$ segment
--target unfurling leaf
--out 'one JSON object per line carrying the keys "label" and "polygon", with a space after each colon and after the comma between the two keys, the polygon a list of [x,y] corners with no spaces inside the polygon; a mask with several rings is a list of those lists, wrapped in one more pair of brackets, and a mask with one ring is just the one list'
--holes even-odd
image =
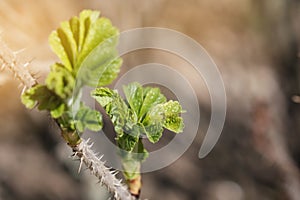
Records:
{"label": "unfurling leaf", "polygon": [[78,111],[75,116],[75,125],[77,130],[81,133],[86,129],[88,129],[92,131],[97,131],[101,130],[103,125],[102,122],[102,116],[98,111],[90,109],[90,108],[86,106],[82,103],[79,110]]}
{"label": "unfurling leaf", "polygon": [[116,27],[112,26],[110,20],[100,16],[100,12],[88,10],[85,10],[80,13],[79,17],[74,17],[67,21],[62,22],[60,26],[57,30],[52,32],[49,38],[49,42],[53,50],[60,59],[62,63],[61,65],[71,73],[79,80],[85,84],[92,86],[96,86],[97,85],[102,86],[110,84],[118,75],[122,61],[118,56],[116,49],[119,33]]}
{"label": "unfurling leaf", "polygon": [[155,143],[161,138],[164,128],[168,129],[177,133],[182,132],[183,128],[183,119],[179,116],[182,112],[182,109],[180,105],[177,101],[170,101],[166,102],[165,96],[160,92],[159,88],[142,87],[139,83],[132,83],[123,87],[126,98],[127,104],[123,100],[117,92],[106,88],[98,88],[92,92],[92,95],[105,110],[111,118],[118,136],[117,140],[119,147],[127,151],[132,151],[138,140],[138,137],[142,134],[146,135],[150,142]]}
{"label": "unfurling leaf", "polygon": [[[52,49],[61,61],[51,66],[51,70],[45,81],[45,85],[38,85],[26,91],[22,97],[22,102],[29,108],[33,108],[36,104],[40,110],[48,110],[51,114],[53,118],[62,118],[57,121],[64,127],[74,132],[75,126],[79,132],[83,132],[86,128],[95,131],[102,129],[101,114],[97,111],[92,110],[85,106],[81,106],[77,114],[73,117],[70,111],[70,103],[74,101],[73,95],[77,98],[80,94],[80,91],[85,84],[102,86],[110,84],[118,75],[122,61],[118,56],[116,48],[119,33],[117,28],[112,25],[109,19],[100,16],[100,11],[85,10],[80,13],[79,17],[74,17],[67,21],[62,22],[59,28],[51,33],[49,37],[49,42]],[[123,117],[117,118],[118,124],[122,124]],[[113,106],[112,110],[115,116],[118,112]],[[122,128],[119,128],[120,137],[122,134]],[[77,90],[74,92],[75,84]]]}
{"label": "unfurling leaf", "polygon": [[139,131],[136,126],[136,118],[133,114],[129,109],[127,105],[116,91],[112,90],[108,88],[97,88],[91,94],[93,98],[95,98],[98,103],[104,108],[114,124],[114,128],[117,134],[117,142],[121,148],[127,151],[131,151],[134,147],[139,137]]}
{"label": "unfurling leaf", "polygon": [[41,110],[46,110],[51,111],[51,114],[53,118],[57,118],[61,116],[62,115],[64,111],[64,107],[63,105],[64,103],[62,99],[50,90],[44,85],[37,85],[29,89],[24,92],[21,98],[23,103],[26,107],[31,109],[32,108],[36,105],[38,105],[38,109]]}
{"label": "unfurling leaf", "polygon": [[182,109],[181,105],[176,101],[169,101],[163,105],[164,111],[164,122],[163,126],[167,129],[168,129],[176,133],[182,132],[184,125],[182,117],[179,116],[179,114],[183,112]]}
{"label": "unfurling leaf", "polygon": [[57,63],[53,65],[52,64],[51,70],[47,77],[46,82],[48,89],[53,91],[59,96],[63,99],[67,99],[67,98],[71,97],[73,90],[75,82],[75,80],[71,73],[62,65]]}

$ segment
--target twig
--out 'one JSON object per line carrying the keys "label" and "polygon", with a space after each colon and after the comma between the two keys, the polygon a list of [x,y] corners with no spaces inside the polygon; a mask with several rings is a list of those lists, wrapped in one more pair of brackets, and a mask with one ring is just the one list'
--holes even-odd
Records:
{"label": "twig", "polygon": [[[96,153],[91,149],[92,145],[89,144],[89,140],[86,141],[81,138],[81,142],[75,146],[71,146],[74,152],[74,156],[78,156],[81,161],[79,171],[81,168],[82,163],[84,163],[94,176],[95,176],[99,179],[99,183],[106,186],[108,190],[114,194],[114,198],[118,200],[130,200],[134,199],[129,192],[127,188],[121,182],[121,180],[117,179],[115,176],[117,172],[116,171],[112,171],[107,167],[105,166],[105,162],[101,160],[102,156],[98,157]],[[22,63],[18,61],[16,52],[14,52],[9,48],[6,45],[0,38],[0,69],[8,69],[14,74],[15,78],[19,80],[25,87],[24,89],[29,88],[37,84],[37,81],[27,67],[29,63]]]}
{"label": "twig", "polygon": [[109,168],[105,166],[105,162],[100,159],[104,156],[102,156],[98,157],[97,155],[91,148],[93,144],[89,144],[89,140],[84,140],[82,139],[81,143],[77,146],[73,147],[74,155],[75,156],[79,157],[81,161],[81,162],[80,166],[83,162],[91,172],[91,173],[99,179],[99,183],[106,186],[108,190],[109,191],[114,194],[114,198],[118,200],[132,200],[133,198],[129,192],[128,191],[127,187],[123,185],[121,180],[117,179],[115,176],[117,173],[117,171],[111,171],[110,168]]}
{"label": "twig", "polygon": [[17,53],[19,52],[14,52],[9,48],[7,46],[2,40],[0,37],[0,69],[8,68],[14,75],[16,79],[17,79],[26,87],[24,88],[29,88],[37,84],[37,80],[34,77],[30,72],[28,68],[29,62],[25,63],[20,62],[17,58]]}

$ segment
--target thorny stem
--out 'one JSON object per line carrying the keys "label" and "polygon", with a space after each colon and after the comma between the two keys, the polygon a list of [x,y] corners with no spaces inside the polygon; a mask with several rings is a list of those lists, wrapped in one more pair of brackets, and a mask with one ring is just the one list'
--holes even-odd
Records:
{"label": "thorny stem", "polygon": [[29,88],[37,84],[37,80],[34,77],[30,72],[28,68],[29,63],[21,63],[17,58],[17,53],[12,51],[0,38],[0,69],[8,68],[21,83],[27,88]]}
{"label": "thorny stem", "polygon": [[[80,169],[83,162],[95,177],[96,176],[101,184],[106,186],[108,190],[114,194],[115,199],[120,200],[133,200],[134,198],[128,191],[126,187],[122,184],[120,180],[115,177],[118,171],[112,171],[107,167],[105,166],[105,162],[101,160],[102,156],[97,158],[97,154],[91,149],[92,145],[90,144],[88,140],[86,141],[79,137],[74,139],[74,134],[62,134],[63,138],[68,141],[70,135],[73,142],[68,144],[72,149],[75,157],[76,156],[81,160]],[[23,63],[17,60],[17,53],[13,52],[0,38],[0,69],[9,69],[14,75],[25,87],[24,89],[32,87],[37,84],[37,81],[31,73],[27,67],[30,63]],[[77,143],[72,143],[76,140]]]}
{"label": "thorny stem", "polygon": [[91,148],[93,144],[89,144],[89,140],[86,140],[88,141],[82,139],[82,142],[78,145],[72,148],[74,152],[74,156],[76,156],[80,158],[81,162],[85,164],[94,176],[95,176],[99,179],[99,183],[104,184],[111,193],[114,193],[114,198],[118,200],[133,200],[133,198],[126,188],[121,182],[121,180],[119,180],[114,176],[119,172],[115,171],[111,171],[110,168],[109,168],[105,166],[105,162],[100,159],[104,156],[97,157],[95,153]]}

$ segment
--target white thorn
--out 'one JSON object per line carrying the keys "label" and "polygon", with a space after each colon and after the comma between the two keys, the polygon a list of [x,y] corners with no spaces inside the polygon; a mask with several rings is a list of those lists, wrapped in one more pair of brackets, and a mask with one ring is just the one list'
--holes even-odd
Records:
{"label": "white thorn", "polygon": [[30,64],[30,62],[26,62],[23,66],[25,68],[27,68]]}
{"label": "white thorn", "polygon": [[21,49],[17,51],[16,51],[12,53],[16,55],[21,53],[25,51],[25,48]]}
{"label": "white thorn", "polygon": [[88,144],[90,140],[90,138],[88,138],[85,143]]}
{"label": "white thorn", "polygon": [[94,142],[93,142],[87,146],[90,148],[92,148],[94,144]]}
{"label": "white thorn", "polygon": [[82,166],[83,160],[83,156],[80,160],[80,166],[79,164],[78,175],[80,173]]}

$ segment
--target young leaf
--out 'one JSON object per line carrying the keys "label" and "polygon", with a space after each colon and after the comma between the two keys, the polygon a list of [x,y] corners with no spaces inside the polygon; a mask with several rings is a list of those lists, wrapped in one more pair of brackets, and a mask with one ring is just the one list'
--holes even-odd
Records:
{"label": "young leaf", "polygon": [[49,38],[49,42],[53,50],[61,60],[62,66],[72,73],[74,77],[77,76],[78,70],[84,68],[80,73],[80,77],[75,77],[82,79],[82,81],[91,86],[99,85],[101,86],[109,84],[114,80],[119,72],[119,69],[122,63],[121,59],[117,57],[116,47],[119,32],[111,23],[108,19],[101,17],[99,19],[100,12],[88,10],[85,10],[80,13],[79,17],[74,17],[67,21],[62,22],[60,27],[55,31],[52,32]]}
{"label": "young leaf", "polygon": [[136,83],[127,84],[129,85],[123,87],[124,92],[128,103],[129,104],[131,109],[137,114],[135,115],[139,115],[139,112],[143,102],[143,90],[142,86],[138,83],[134,82]]}
{"label": "young leaf", "polygon": [[36,105],[38,105],[38,109],[41,110],[46,110],[50,111],[54,118],[61,116],[64,110],[64,106],[61,104],[64,104],[63,100],[44,85],[37,85],[29,89],[24,92],[21,98],[22,99],[22,103],[28,108],[32,108]]}
{"label": "young leaf", "polygon": [[102,122],[102,116],[98,111],[90,109],[90,108],[86,106],[82,103],[78,112],[76,113],[75,118],[75,126],[77,130],[81,133],[86,129],[88,129],[92,131],[97,131],[101,130],[103,125]]}
{"label": "young leaf", "polygon": [[140,119],[142,119],[146,113],[150,111],[150,109],[156,105],[166,102],[166,99],[164,95],[162,94],[161,93],[159,88],[146,88],[144,94],[144,98],[143,102],[139,115]]}
{"label": "young leaf", "polygon": [[184,125],[182,117],[179,116],[179,114],[183,112],[182,109],[181,105],[176,101],[169,101],[163,105],[164,109],[164,114],[165,118],[163,126],[167,129],[168,129],[176,133],[182,132]]}
{"label": "young leaf", "polygon": [[150,142],[155,143],[161,138],[164,128],[168,129],[177,133],[181,132],[183,129],[183,119],[179,116],[182,111],[180,104],[176,101],[168,101],[167,103],[165,97],[158,88],[150,88],[148,87],[144,88],[138,83],[132,83],[124,87],[124,91],[128,105],[125,103],[117,92],[106,88],[98,88],[92,92],[92,96],[96,99],[109,115],[112,121],[115,126],[115,130],[118,134],[117,140],[120,147],[125,150],[131,151],[136,143],[140,134],[145,133]]}
{"label": "young leaf", "polygon": [[133,118],[130,115],[129,110],[126,104],[116,91],[111,90],[108,88],[97,88],[91,94],[93,98],[95,98],[98,103],[105,109],[107,113],[110,117],[115,127],[115,131],[118,133],[117,138],[121,138],[123,136],[126,123],[131,124],[133,123],[128,121]]}
{"label": "young leaf", "polygon": [[46,81],[45,81],[48,88],[48,89],[53,91],[59,96],[63,99],[65,99],[69,98],[72,94],[75,82],[75,80],[72,74],[61,64],[55,63],[57,64],[52,65],[51,70],[47,77]]}
{"label": "young leaf", "polygon": [[163,131],[163,127],[161,123],[159,122],[155,123],[154,123],[147,126],[145,126],[145,133],[147,137],[150,142],[154,143],[158,142],[158,141],[162,136]]}
{"label": "young leaf", "polygon": [[134,136],[130,134],[123,134],[121,137],[117,138],[117,143],[119,147],[125,151],[130,152],[134,149],[135,146],[138,141],[139,137],[138,136]]}
{"label": "young leaf", "polygon": [[56,119],[62,116],[64,112],[66,109],[66,108],[65,104],[61,103],[63,104],[60,104],[57,108],[50,110],[50,113],[53,118]]}

